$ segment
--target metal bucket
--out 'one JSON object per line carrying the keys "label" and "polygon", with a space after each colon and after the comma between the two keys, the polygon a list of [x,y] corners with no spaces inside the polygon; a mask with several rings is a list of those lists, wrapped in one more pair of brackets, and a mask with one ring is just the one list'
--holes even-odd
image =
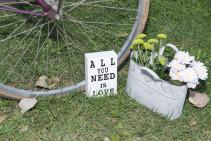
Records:
{"label": "metal bucket", "polygon": [[157,74],[148,68],[141,66],[136,63],[131,58],[128,77],[127,81],[126,92],[134,99],[154,112],[156,112],[162,115],[167,117],[172,120],[176,119],[180,117],[182,113],[183,107],[187,92],[187,89],[186,85],[182,86],[176,86],[165,81],[161,79],[160,78]]}

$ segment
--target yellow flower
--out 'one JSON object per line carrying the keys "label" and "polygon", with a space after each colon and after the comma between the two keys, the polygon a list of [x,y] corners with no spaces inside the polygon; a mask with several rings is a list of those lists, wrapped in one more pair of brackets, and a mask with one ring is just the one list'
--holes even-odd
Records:
{"label": "yellow flower", "polygon": [[160,33],[162,34],[158,34],[156,37],[160,39],[166,39],[167,37],[167,35],[165,34]]}
{"label": "yellow flower", "polygon": [[158,43],[158,40],[156,39],[150,39],[146,42],[152,44]]}
{"label": "yellow flower", "polygon": [[154,49],[154,46],[148,43],[144,43],[143,46],[145,49],[152,50]]}
{"label": "yellow flower", "polygon": [[140,45],[144,44],[144,40],[140,39],[135,39],[132,43],[132,45]]}
{"label": "yellow flower", "polygon": [[138,39],[142,39],[146,37],[146,34],[139,34],[139,36],[138,34],[136,38]]}
{"label": "yellow flower", "polygon": [[133,50],[137,50],[137,45],[132,45],[129,47]]}

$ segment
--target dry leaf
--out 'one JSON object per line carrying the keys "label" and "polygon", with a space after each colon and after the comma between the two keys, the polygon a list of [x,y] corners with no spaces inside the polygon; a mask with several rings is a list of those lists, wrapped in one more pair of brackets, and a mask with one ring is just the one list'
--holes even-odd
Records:
{"label": "dry leaf", "polygon": [[26,112],[32,108],[34,107],[37,102],[37,99],[35,98],[25,98],[27,99],[23,99],[18,103],[20,104],[18,104],[21,110],[21,112],[22,114]]}
{"label": "dry leaf", "polygon": [[61,81],[60,80],[58,77],[54,77],[49,80],[50,84],[57,84]]}
{"label": "dry leaf", "polygon": [[55,88],[56,84],[50,84],[52,85],[48,85],[48,89],[52,89]]}
{"label": "dry leaf", "polygon": [[56,86],[60,81],[61,80],[57,77],[54,77],[50,79],[49,82],[50,84],[48,86],[49,89],[52,89],[56,87]]}
{"label": "dry leaf", "polygon": [[203,93],[201,93],[193,91],[189,91],[190,96],[189,97],[189,102],[193,104],[195,106],[199,108],[203,108],[204,107],[208,104],[209,100],[209,98],[207,94]]}
{"label": "dry leaf", "polygon": [[36,80],[35,86],[41,88],[49,89],[47,82],[46,82],[48,78],[46,77],[48,76],[43,75],[45,76],[41,76],[38,80],[37,82]]}
{"label": "dry leaf", "polygon": [[0,113],[0,124],[7,119],[7,115]]}

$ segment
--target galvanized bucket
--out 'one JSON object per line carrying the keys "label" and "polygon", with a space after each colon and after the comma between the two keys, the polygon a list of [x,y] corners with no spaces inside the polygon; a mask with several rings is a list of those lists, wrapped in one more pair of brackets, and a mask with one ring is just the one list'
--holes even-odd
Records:
{"label": "galvanized bucket", "polygon": [[160,113],[160,114],[169,118],[172,120],[176,119],[180,117],[182,113],[183,107],[187,92],[187,88],[186,85],[182,86],[176,86],[165,81],[161,79],[160,78],[157,74],[150,69],[139,65],[131,59],[130,64],[128,77],[127,81],[126,92],[134,99],[154,112]]}

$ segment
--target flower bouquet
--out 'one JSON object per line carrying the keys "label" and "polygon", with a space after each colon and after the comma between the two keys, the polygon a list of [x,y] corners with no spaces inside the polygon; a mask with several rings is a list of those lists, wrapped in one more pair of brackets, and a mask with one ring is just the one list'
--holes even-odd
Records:
{"label": "flower bouquet", "polygon": [[157,112],[173,120],[177,118],[181,115],[183,108],[184,103],[188,88],[194,89],[198,85],[201,80],[206,80],[208,76],[207,69],[202,62],[198,61],[192,56],[187,52],[183,51],[179,51],[177,47],[174,45],[166,42],[167,35],[163,34],[158,34],[155,38],[147,39],[146,34],[139,34],[133,42],[131,46],[132,51],[126,91],[129,95],[140,103],[152,110],[152,111]]}

